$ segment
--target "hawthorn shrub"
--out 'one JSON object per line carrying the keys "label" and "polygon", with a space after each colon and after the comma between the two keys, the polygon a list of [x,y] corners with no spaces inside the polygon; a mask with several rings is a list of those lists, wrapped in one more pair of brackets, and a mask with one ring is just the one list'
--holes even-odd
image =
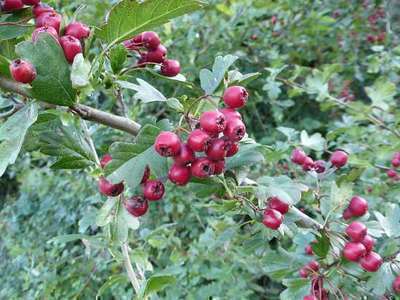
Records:
{"label": "hawthorn shrub", "polygon": [[83,6],[77,1],[50,2],[2,0],[0,22],[1,147],[0,152],[2,241],[0,245],[2,276],[1,298],[10,299],[305,299],[398,299],[400,291],[399,225],[400,133],[397,91],[400,54],[397,3],[389,1],[230,1],[170,0],[120,1],[116,3],[88,1]]}

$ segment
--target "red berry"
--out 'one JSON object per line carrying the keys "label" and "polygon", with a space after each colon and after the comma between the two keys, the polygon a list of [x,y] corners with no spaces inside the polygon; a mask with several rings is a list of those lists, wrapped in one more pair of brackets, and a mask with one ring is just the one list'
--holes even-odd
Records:
{"label": "red berry", "polygon": [[228,120],[232,118],[237,118],[241,120],[242,120],[241,114],[237,111],[235,109],[229,108],[223,108],[218,110],[225,116],[226,120]]}
{"label": "red berry", "polygon": [[351,200],[348,207],[352,215],[358,217],[363,216],[368,210],[368,202],[363,198],[359,196],[354,196]]}
{"label": "red berry", "polygon": [[155,141],[155,150],[162,156],[167,157],[176,156],[180,153],[181,149],[181,142],[179,137],[175,133],[167,131],[162,131],[157,137]]}
{"label": "red berry", "polygon": [[52,27],[59,33],[60,29],[60,25],[62,21],[62,16],[59,14],[55,12],[45,12],[47,13],[43,13],[38,16],[35,21],[36,22],[36,26],[37,28],[45,26]]}
{"label": "red berry", "polygon": [[299,276],[302,278],[306,278],[310,275],[309,274],[308,270],[304,267],[300,269],[299,272]]}
{"label": "red berry", "polygon": [[47,26],[43,26],[35,29],[32,34],[32,41],[35,42],[38,40],[39,34],[45,32],[49,34],[55,38],[58,41],[59,36],[58,35],[57,30],[52,27]]}
{"label": "red berry", "polygon": [[98,187],[101,194],[111,197],[115,197],[119,195],[123,192],[124,188],[124,184],[122,182],[117,184],[114,184],[107,180],[105,177],[101,176],[98,183]]}
{"label": "red berry", "polygon": [[72,36],[64,36],[60,38],[60,43],[64,51],[64,54],[66,58],[69,63],[73,63],[74,59],[77,54],[82,53],[82,49],[81,42],[76,38]]}
{"label": "red berry", "polygon": [[193,162],[196,158],[194,153],[192,149],[186,144],[182,144],[181,147],[180,153],[173,158],[175,163],[175,164],[183,166],[185,166]]}
{"label": "red berry", "polygon": [[381,257],[378,253],[374,252],[371,252],[365,256],[360,260],[360,264],[363,269],[368,272],[375,272],[379,269],[383,262],[383,261]]}
{"label": "red berry", "polygon": [[343,218],[344,220],[348,220],[352,218],[353,216],[349,208],[346,208],[343,212]]}
{"label": "red berry", "polygon": [[400,294],[400,276],[397,276],[393,282],[392,287],[394,291],[396,294]]}
{"label": "red berry", "polygon": [[270,208],[278,211],[282,214],[286,214],[289,210],[289,204],[281,200],[277,197],[270,197],[268,200],[268,208]]}
{"label": "red berry", "polygon": [[319,270],[320,266],[318,262],[314,260],[312,261],[311,261],[307,264],[305,268],[311,271],[316,272]]}
{"label": "red berry", "polygon": [[293,150],[291,156],[291,161],[296,164],[301,165],[303,165],[307,157],[307,156],[302,149],[298,148],[297,148]]}
{"label": "red berry", "polygon": [[12,11],[22,9],[24,5],[22,1],[20,0],[3,0],[1,3],[1,9],[4,11]]}
{"label": "red berry", "polygon": [[262,221],[265,226],[271,229],[276,230],[279,228],[283,221],[283,215],[278,211],[274,209],[266,209],[264,212],[263,217],[263,221]]}
{"label": "red berry", "polygon": [[145,47],[150,50],[156,49],[160,44],[160,39],[157,33],[152,31],[146,31],[148,32],[143,32],[141,35],[141,39],[144,46]]}
{"label": "red berry", "polygon": [[80,22],[72,22],[65,27],[64,35],[68,35],[73,36],[78,39],[83,39],[89,37],[90,33],[90,28],[86,25]]}
{"label": "red berry", "polygon": [[112,161],[112,156],[109,154],[105,154],[100,161],[101,168],[103,168],[109,163]]}
{"label": "red berry", "polygon": [[225,116],[221,113],[217,111],[208,111],[203,113],[200,117],[200,125],[203,130],[212,135],[224,131],[224,130],[226,126],[226,121]]}
{"label": "red berry", "polygon": [[303,297],[303,300],[318,300],[318,298],[313,295],[307,295]]}
{"label": "red berry", "polygon": [[231,157],[235,155],[239,150],[239,145],[236,143],[231,143],[226,155],[226,157]]}
{"label": "red berry", "polygon": [[140,184],[143,184],[147,182],[150,176],[151,171],[150,170],[149,166],[146,165],[143,175],[142,179],[141,180]]}
{"label": "red berry", "polygon": [[358,242],[347,242],[343,250],[343,255],[347,260],[355,262],[360,261],[358,260],[366,254],[366,249],[364,245],[362,243]]}
{"label": "red berry", "polygon": [[317,173],[321,173],[325,172],[326,167],[325,166],[325,161],[321,160],[317,160],[316,162],[315,160],[313,167],[312,167]]}
{"label": "red berry", "polygon": [[175,184],[178,185],[182,186],[186,185],[189,181],[191,176],[191,168],[187,166],[183,166],[175,164],[170,168],[168,175],[169,180]]}
{"label": "red berry", "polygon": [[191,174],[195,177],[202,178],[206,178],[214,174],[215,170],[215,166],[213,162],[207,158],[206,157],[202,157],[197,159],[192,163],[191,168]]}
{"label": "red berry", "polygon": [[9,67],[11,75],[15,81],[23,83],[30,83],[35,79],[37,74],[35,68],[30,62],[19,59],[17,59],[12,62]]}
{"label": "red berry", "polygon": [[220,160],[215,162],[214,163],[214,175],[219,175],[223,173],[225,169],[225,160]]}
{"label": "red berry", "polygon": [[400,167],[400,159],[396,157],[397,158],[393,158],[391,162],[393,167],[397,168]]}
{"label": "red berry", "polygon": [[348,225],[346,229],[346,233],[351,240],[355,242],[361,242],[365,237],[367,233],[367,229],[365,225],[362,223],[355,221]]}
{"label": "red berry", "polygon": [[302,167],[304,171],[309,171],[313,168],[314,164],[314,162],[312,158],[308,156],[307,156],[304,161]]}
{"label": "red berry", "polygon": [[375,244],[375,240],[370,236],[368,235],[367,234],[361,242],[364,246],[366,248],[366,252],[368,253],[372,251]]}
{"label": "red berry", "polygon": [[167,48],[161,44],[156,48],[156,49],[148,51],[146,57],[146,58],[148,62],[157,63],[161,63],[165,60],[167,53]]}
{"label": "red berry", "polygon": [[145,198],[150,201],[156,201],[160,200],[163,197],[165,190],[164,186],[162,182],[158,180],[148,180],[144,185],[143,189],[143,193]]}
{"label": "red berry", "polygon": [[247,90],[243,87],[239,86],[234,86],[227,88],[224,93],[223,98],[224,102],[228,107],[236,109],[243,107],[246,103],[248,98],[248,94]]}
{"label": "red berry", "polygon": [[167,59],[162,63],[161,68],[161,74],[168,77],[173,77],[179,74],[180,72],[180,65],[179,61],[170,59]]}
{"label": "red berry", "polygon": [[333,152],[330,158],[330,162],[333,163],[331,164],[337,168],[340,168],[346,165],[348,160],[348,154],[345,152],[341,150],[335,150],[337,151]]}
{"label": "red berry", "polygon": [[35,5],[32,10],[33,13],[36,19],[37,18],[42,14],[45,13],[52,13],[56,11],[52,8],[52,7],[48,5],[43,3],[38,3],[40,4]]}
{"label": "red berry", "polygon": [[230,139],[232,141],[237,142],[241,140],[242,140],[246,133],[246,129],[245,125],[240,119],[236,118],[230,118],[226,123],[226,127],[224,131],[224,135]]}
{"label": "red berry", "polygon": [[213,140],[212,140],[209,146],[206,151],[206,154],[209,159],[216,161],[221,160],[225,158],[227,153],[227,147],[225,141],[222,139],[215,139]]}
{"label": "red berry", "polygon": [[25,5],[32,6],[39,4],[40,0],[22,0],[22,1]]}
{"label": "red berry", "polygon": [[193,151],[198,152],[204,152],[209,146],[211,142],[211,138],[209,134],[202,130],[198,129],[196,129],[190,133],[187,142],[188,145]]}
{"label": "red berry", "polygon": [[396,178],[398,174],[397,173],[395,170],[391,169],[387,171],[387,176],[391,178]]}
{"label": "red berry", "polygon": [[124,201],[124,205],[127,211],[132,215],[136,217],[139,217],[145,215],[148,210],[149,205],[147,200],[141,196],[134,196]]}
{"label": "red berry", "polygon": [[312,249],[311,245],[307,245],[305,248],[305,253],[308,255],[313,255],[314,254]]}

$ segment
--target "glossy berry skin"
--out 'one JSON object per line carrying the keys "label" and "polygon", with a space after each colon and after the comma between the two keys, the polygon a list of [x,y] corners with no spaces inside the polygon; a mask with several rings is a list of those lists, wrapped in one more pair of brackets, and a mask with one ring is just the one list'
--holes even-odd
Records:
{"label": "glossy berry skin", "polygon": [[302,167],[302,168],[304,171],[308,171],[312,170],[314,166],[314,162],[312,158],[308,156],[307,156],[304,161]]}
{"label": "glossy berry skin", "polygon": [[157,137],[155,141],[155,149],[161,156],[166,157],[176,156],[180,153],[181,149],[181,142],[179,137],[175,133],[167,131],[162,131]]}
{"label": "glossy berry skin", "polygon": [[375,244],[375,240],[369,235],[366,235],[362,241],[361,242],[364,246],[366,248],[366,252],[368,253],[372,251]]}
{"label": "glossy berry skin", "polygon": [[140,184],[143,184],[147,182],[150,177],[151,170],[150,170],[149,166],[146,165],[145,169],[144,170],[143,176],[141,180]]}
{"label": "glossy berry skin", "polygon": [[110,154],[106,154],[101,158],[100,163],[101,168],[105,168],[106,165],[112,161],[112,156]]}
{"label": "glossy berry skin", "polygon": [[240,119],[236,118],[232,119],[231,117],[226,123],[226,127],[224,131],[224,135],[232,141],[237,142],[238,142],[242,140],[246,133],[246,129],[245,125]]}
{"label": "glossy berry skin", "polygon": [[204,131],[200,129],[196,129],[190,133],[187,142],[188,146],[195,152],[204,152],[209,146],[211,142],[211,138],[209,134]]}
{"label": "glossy berry skin", "polygon": [[156,49],[160,44],[160,39],[157,33],[152,31],[146,31],[148,32],[143,32],[141,35],[142,42],[144,46],[145,47],[150,50]]}
{"label": "glossy berry skin", "polygon": [[229,107],[234,109],[238,109],[242,107],[246,104],[248,98],[248,94],[247,90],[243,87],[239,86],[233,86],[226,89],[223,95],[223,99],[225,104]]}
{"label": "glossy berry skin", "polygon": [[322,160],[318,160],[314,162],[313,168],[317,173],[321,173],[325,172],[326,167],[325,166],[325,162]]}
{"label": "glossy berry skin", "polygon": [[40,3],[36,5],[32,8],[33,15],[37,18],[42,14],[45,13],[52,13],[56,11],[52,8],[52,7],[48,5],[43,3]]}
{"label": "glossy berry skin", "polygon": [[32,41],[35,42],[38,40],[39,34],[43,33],[47,33],[54,37],[58,42],[59,35],[58,37],[58,32],[52,27],[47,26],[43,26],[35,29],[32,34]]}
{"label": "glossy berry skin", "polygon": [[345,152],[341,150],[335,150],[337,151],[333,152],[330,158],[330,163],[331,161],[332,165],[339,169],[340,168],[346,165],[348,160],[348,154]]}
{"label": "glossy berry skin", "polygon": [[358,217],[363,216],[368,210],[368,202],[363,198],[359,196],[354,196],[351,200],[348,207],[352,215]]}
{"label": "glossy berry skin", "polygon": [[347,242],[343,250],[343,255],[347,260],[355,262],[358,262],[362,256],[363,257],[366,253],[366,249],[364,245],[362,243],[358,242]]}
{"label": "glossy berry skin", "polygon": [[305,248],[305,254],[308,255],[313,255],[314,254],[312,249],[311,245],[307,245]]}
{"label": "glossy berry skin", "polygon": [[224,115],[218,111],[208,111],[203,113],[200,117],[200,126],[203,130],[212,135],[217,134],[225,130],[226,124],[226,120]]}
{"label": "glossy berry skin", "polygon": [[161,199],[164,195],[165,190],[164,186],[162,182],[158,180],[148,180],[144,185],[143,190],[143,194],[146,199],[150,201],[157,201]]}
{"label": "glossy berry skin", "polygon": [[303,269],[302,267],[299,271],[299,276],[302,278],[307,278],[309,275],[309,273],[307,269],[303,267]]}
{"label": "glossy berry skin", "polygon": [[148,51],[146,56],[147,62],[157,63],[161,63],[165,60],[167,53],[167,49],[164,45],[160,44],[156,49]]}
{"label": "glossy berry skin", "polygon": [[148,210],[149,206],[148,201],[144,198],[140,196],[133,196],[125,201],[124,205],[127,211],[132,215],[136,217],[139,217],[145,215]]}
{"label": "glossy berry skin", "polygon": [[216,161],[224,159],[226,156],[227,151],[226,142],[222,139],[216,139],[212,140],[207,150],[206,149],[206,154],[209,159]]}
{"label": "glossy berry skin", "polygon": [[291,156],[291,161],[296,164],[301,165],[303,165],[307,157],[307,156],[303,150],[299,148],[297,148],[293,150]]}
{"label": "glossy berry skin", "polygon": [[36,26],[37,28],[45,26],[52,27],[59,33],[60,31],[60,27],[62,20],[62,16],[59,14],[55,12],[50,12],[52,13],[43,13],[38,16],[35,21],[36,22]]}
{"label": "glossy berry skin", "polygon": [[360,259],[360,264],[363,269],[368,272],[375,272],[379,269],[383,262],[383,260],[379,254],[375,252],[371,252],[368,254]]}
{"label": "glossy berry skin", "polygon": [[65,27],[64,35],[68,35],[73,36],[78,39],[80,40],[81,39],[88,38],[90,34],[90,28],[86,25],[80,22],[72,22]]}
{"label": "glossy berry skin", "polygon": [[393,290],[396,294],[400,294],[400,276],[397,276],[393,282],[392,286]]}
{"label": "glossy berry skin", "polygon": [[239,145],[236,143],[231,143],[226,155],[226,157],[231,157],[235,155],[239,150]]}
{"label": "glossy berry skin", "polygon": [[367,233],[367,229],[365,225],[362,223],[356,221],[347,226],[346,231],[347,236],[353,241],[356,242],[361,242],[365,237]]}
{"label": "glossy berry skin", "polygon": [[40,0],[22,0],[23,4],[30,6],[32,6],[36,5],[40,3]]}
{"label": "glossy berry skin", "polygon": [[313,295],[307,295],[303,297],[303,300],[318,300],[318,298]]}
{"label": "glossy berry skin", "polygon": [[352,218],[353,216],[350,210],[348,209],[350,208],[346,208],[343,212],[343,218],[344,220],[348,220]]}
{"label": "glossy berry skin", "polygon": [[17,10],[22,9],[24,5],[22,1],[20,0],[5,0],[1,1],[1,9],[4,11],[13,11]]}
{"label": "glossy berry skin", "polygon": [[391,162],[393,167],[397,168],[400,167],[400,158],[393,158]]}
{"label": "glossy berry skin", "polygon": [[396,178],[398,174],[397,173],[395,170],[391,169],[387,171],[387,176],[391,178]]}
{"label": "glossy berry skin", "polygon": [[98,186],[100,193],[101,193],[106,196],[113,197],[115,197],[119,195],[123,192],[124,188],[124,184],[122,182],[117,184],[114,184],[109,181],[104,177],[103,176],[99,178]]}
{"label": "glossy berry skin", "polygon": [[241,114],[237,111],[235,109],[229,108],[223,108],[218,110],[225,116],[226,120],[228,120],[232,118],[237,118],[241,120],[242,120]]}
{"label": "glossy berry skin", "polygon": [[187,166],[183,166],[175,164],[170,168],[170,169],[168,173],[168,177],[170,181],[177,185],[182,186],[186,185],[189,181],[191,176],[191,168]]}
{"label": "glossy berry skin", "polygon": [[214,175],[219,175],[223,173],[225,169],[225,160],[220,160],[215,162],[214,163]]}
{"label": "glossy berry skin", "polygon": [[279,228],[283,221],[283,215],[278,211],[273,209],[269,209],[269,208],[265,210],[263,215],[263,219],[262,223],[267,227],[271,229],[276,230]]}
{"label": "glossy berry skin", "polygon": [[281,200],[277,197],[270,197],[268,200],[268,208],[274,209],[278,211],[282,214],[286,214],[289,210],[289,204]]}
{"label": "glossy berry skin", "polygon": [[199,178],[205,178],[209,177],[213,175],[215,171],[215,166],[213,162],[207,158],[206,157],[202,157],[197,159],[192,163],[191,168],[191,172],[192,176]]}
{"label": "glossy berry skin", "polygon": [[182,144],[181,147],[181,149],[178,155],[174,156],[174,160],[175,164],[182,166],[185,166],[191,163],[196,159],[194,151],[186,144]]}
{"label": "glossy berry skin", "polygon": [[173,77],[179,74],[181,69],[179,61],[170,59],[167,59],[162,63],[161,68],[161,74],[168,77]]}
{"label": "glossy berry skin", "polygon": [[82,53],[82,46],[80,41],[76,38],[72,36],[64,36],[60,38],[60,44],[64,51],[65,58],[66,58],[69,63],[73,63],[74,59],[77,54]]}
{"label": "glossy berry skin", "polygon": [[27,84],[32,82],[36,77],[36,72],[35,68],[30,62],[19,59],[17,59],[12,62],[9,67],[11,75],[15,81]]}
{"label": "glossy berry skin", "polygon": [[311,270],[309,271],[317,272],[319,270],[320,266],[318,262],[314,260],[312,261],[311,261],[306,265],[306,269]]}

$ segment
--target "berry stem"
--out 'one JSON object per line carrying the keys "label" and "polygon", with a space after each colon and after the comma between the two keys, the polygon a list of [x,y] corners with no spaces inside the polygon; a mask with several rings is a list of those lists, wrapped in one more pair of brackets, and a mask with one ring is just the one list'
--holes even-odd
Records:
{"label": "berry stem", "polygon": [[124,265],[125,266],[128,277],[137,295],[139,295],[140,291],[140,284],[132,265],[129,254],[128,246],[127,243],[123,243],[121,246],[122,253],[123,257]]}

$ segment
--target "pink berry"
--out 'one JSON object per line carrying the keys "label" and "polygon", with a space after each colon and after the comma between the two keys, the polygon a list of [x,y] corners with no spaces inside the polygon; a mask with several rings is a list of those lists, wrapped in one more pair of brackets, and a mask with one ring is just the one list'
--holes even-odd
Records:
{"label": "pink berry", "polygon": [[143,32],[141,35],[141,39],[144,46],[145,47],[150,50],[155,49],[160,45],[160,39],[157,33],[152,31],[146,31],[148,32]]}
{"label": "pink berry", "polygon": [[268,200],[268,208],[274,209],[278,211],[282,214],[286,214],[289,210],[289,204],[282,200],[277,197],[270,197]]}
{"label": "pink berry", "polygon": [[47,12],[39,15],[36,19],[36,28],[47,26],[49,27],[53,27],[59,34],[60,30],[60,26],[62,21],[62,16],[59,14],[55,12]]}
{"label": "pink berry", "polygon": [[343,218],[344,220],[348,220],[352,218],[353,216],[349,208],[346,208],[343,212]]}
{"label": "pink berry", "polygon": [[162,182],[158,180],[148,180],[144,185],[143,190],[143,194],[146,199],[150,201],[157,201],[161,199],[164,195],[165,190],[164,186]]}
{"label": "pink berry", "polygon": [[185,166],[193,162],[196,158],[194,153],[192,149],[186,144],[182,144],[181,147],[180,153],[173,158],[176,165]]}
{"label": "pink berry", "polygon": [[291,156],[291,161],[296,164],[301,165],[303,165],[307,157],[307,156],[302,149],[298,148],[297,148],[293,150]]}
{"label": "pink berry", "polygon": [[375,240],[369,235],[366,235],[362,241],[361,242],[364,246],[366,248],[366,252],[368,253],[372,251],[375,244]]}
{"label": "pink berry", "polygon": [[69,63],[73,63],[74,59],[77,54],[82,53],[82,46],[80,41],[76,38],[72,36],[62,36],[60,39],[60,44],[63,49],[65,57]]}
{"label": "pink berry", "polygon": [[318,300],[318,298],[313,295],[307,295],[303,297],[303,300]]}
{"label": "pink berry", "polygon": [[313,166],[312,169],[314,169],[317,173],[321,173],[325,172],[326,167],[325,166],[325,161],[321,160],[316,160],[318,161],[315,161]]}
{"label": "pink berry", "polygon": [[149,204],[148,206],[148,201],[144,198],[140,196],[135,196],[130,198],[125,201],[124,205],[127,211],[132,215],[136,217],[139,217],[145,215],[148,210]]}
{"label": "pink berry", "polygon": [[348,207],[352,215],[358,217],[363,216],[368,210],[368,202],[363,198],[359,196],[354,196],[351,200]]}
{"label": "pink berry", "polygon": [[227,153],[227,149],[225,141],[222,139],[215,139],[213,140],[212,140],[207,150],[206,149],[206,154],[209,159],[216,161],[221,160],[225,158]]}
{"label": "pink berry", "polygon": [[179,74],[180,72],[180,65],[179,61],[170,59],[167,59],[162,63],[161,68],[161,74],[168,77],[173,77]]}
{"label": "pink berry", "polygon": [[225,116],[226,120],[228,120],[232,118],[237,118],[241,120],[242,120],[241,114],[237,111],[235,109],[229,108],[223,108],[218,110]]}
{"label": "pink berry", "polygon": [[226,157],[231,157],[235,155],[239,150],[239,145],[236,143],[231,143],[226,155]]}
{"label": "pink berry", "polygon": [[175,133],[167,131],[164,131],[159,134],[155,141],[155,150],[162,156],[167,157],[176,156],[180,153],[181,149],[181,143],[180,139]]}
{"label": "pink berry", "polygon": [[245,125],[240,119],[236,118],[230,118],[226,123],[226,127],[224,131],[224,135],[232,141],[237,142],[241,140],[242,140],[246,133],[246,129]]}
{"label": "pink berry", "polygon": [[394,291],[396,294],[400,294],[400,276],[397,276],[393,282],[392,287]]}
{"label": "pink berry", "polygon": [[308,156],[307,156],[304,161],[302,167],[304,171],[308,171],[312,170],[313,166],[314,166],[314,162],[312,158]]}
{"label": "pink berry", "polygon": [[165,59],[167,54],[167,50],[166,47],[160,44],[156,49],[148,51],[146,57],[146,58],[148,62],[157,63],[162,63]]}
{"label": "pink berry", "polygon": [[353,241],[356,242],[361,242],[365,237],[367,233],[367,229],[365,225],[362,223],[356,221],[347,226],[346,231],[347,236]]}
{"label": "pink berry", "polygon": [[41,14],[46,13],[52,13],[56,11],[50,6],[46,4],[42,3],[39,3],[32,8],[33,15],[34,13],[35,18],[38,18]]}
{"label": "pink berry", "polygon": [[124,184],[122,182],[117,184],[114,184],[107,180],[105,177],[101,176],[98,183],[98,187],[101,194],[111,197],[115,197],[119,195],[123,192],[124,188]]}
{"label": "pink berry", "polygon": [[341,150],[335,150],[337,151],[333,152],[330,158],[330,162],[333,163],[331,164],[337,168],[340,168],[346,165],[348,160],[348,154],[345,152]]}
{"label": "pink berry", "polygon": [[217,111],[208,111],[203,113],[200,117],[200,125],[203,130],[212,135],[217,134],[225,130],[226,125],[226,121],[225,116],[221,113]]}
{"label": "pink berry", "polygon": [[197,130],[192,131],[189,135],[187,143],[188,145],[193,151],[198,152],[202,152],[206,151],[209,146],[211,142],[211,138],[209,134],[204,131],[200,129],[195,129]]}
{"label": "pink berry", "polygon": [[12,62],[9,67],[11,75],[15,81],[23,83],[30,83],[35,79],[37,74],[35,68],[30,62],[19,59],[17,59]]}
{"label": "pink berry", "polygon": [[309,271],[304,267],[300,269],[299,272],[299,276],[302,278],[307,278],[309,275]]}
{"label": "pink berry", "polygon": [[105,168],[106,165],[112,161],[112,156],[110,154],[106,154],[101,158],[100,163],[101,168]]}
{"label": "pink berry", "polygon": [[312,261],[311,261],[306,265],[306,269],[311,270],[309,271],[317,272],[319,270],[320,266],[318,262],[314,260]]}
{"label": "pink berry", "polygon": [[225,169],[225,160],[218,160],[220,161],[215,161],[214,164],[214,175],[219,175],[223,173]]}
{"label": "pink berry", "polygon": [[387,171],[387,176],[391,178],[396,178],[398,175],[396,171],[392,169],[391,169]]}
{"label": "pink berry", "polygon": [[241,108],[242,107],[246,104],[248,97],[248,93],[244,87],[238,86],[233,86],[226,89],[223,96],[224,103],[229,107],[235,109]]}
{"label": "pink berry", "polygon": [[185,185],[189,182],[191,175],[191,168],[187,166],[183,166],[175,164],[170,168],[168,175],[169,180],[175,184],[180,186],[184,186]]}
{"label": "pink berry", "polygon": [[90,34],[90,28],[86,25],[80,22],[72,22],[65,27],[65,30],[64,35],[68,35],[73,36],[78,39],[80,40],[81,39],[88,38]]}
{"label": "pink berry", "polygon": [[347,242],[343,250],[343,255],[347,260],[355,262],[359,261],[360,258],[366,254],[366,250],[365,246],[361,243],[357,242]]}
{"label": "pink berry", "polygon": [[400,167],[400,158],[396,158],[398,157],[394,158],[393,158],[391,162],[393,167],[397,168]]}
{"label": "pink berry", "polygon": [[264,212],[263,217],[263,221],[262,221],[265,226],[271,229],[276,230],[279,228],[283,221],[283,216],[279,211],[272,209],[266,209]]}
{"label": "pink berry", "polygon": [[32,34],[32,41],[35,42],[38,40],[39,34],[43,33],[47,33],[54,37],[57,40],[57,42],[59,37],[57,31],[52,27],[47,26],[43,26],[35,29]]}
{"label": "pink berry", "polygon": [[23,8],[24,4],[21,0],[4,0],[2,1],[1,2],[1,9],[4,11],[13,11],[18,10]]}
{"label": "pink berry", "polygon": [[313,255],[314,254],[312,248],[312,246],[311,245],[307,245],[305,248],[305,253],[308,255]]}
{"label": "pink berry", "polygon": [[213,162],[207,158],[206,157],[202,157],[197,159],[192,163],[191,168],[191,172],[192,176],[199,178],[205,178],[209,177],[213,175],[215,171],[215,166]]}
{"label": "pink berry", "polygon": [[379,254],[375,252],[370,252],[370,253],[360,259],[360,264],[363,269],[368,272],[375,272],[379,269],[383,262],[383,260]]}
{"label": "pink berry", "polygon": [[40,0],[22,0],[22,1],[25,5],[32,6],[36,5],[40,3]]}

